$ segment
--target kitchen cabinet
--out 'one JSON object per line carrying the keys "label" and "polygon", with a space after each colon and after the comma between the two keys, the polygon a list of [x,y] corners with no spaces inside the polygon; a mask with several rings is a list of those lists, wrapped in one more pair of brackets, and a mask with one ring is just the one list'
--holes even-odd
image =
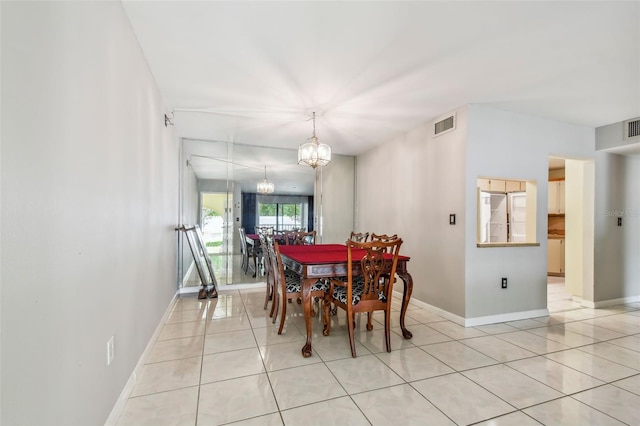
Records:
{"label": "kitchen cabinet", "polygon": [[507,181],[505,182],[506,186],[506,192],[521,192],[526,190],[526,182],[522,181]]}
{"label": "kitchen cabinet", "polygon": [[565,270],[565,238],[548,238],[548,275],[564,276]]}
{"label": "kitchen cabinet", "polygon": [[548,214],[565,214],[565,183],[564,179],[559,181],[549,181],[548,192]]}
{"label": "kitchen cabinet", "polygon": [[506,181],[497,179],[491,179],[489,183],[490,185],[489,191],[502,192],[506,192]]}
{"label": "kitchen cabinet", "polygon": [[478,178],[477,181],[478,188],[484,191],[503,192],[520,192],[526,190],[526,181],[508,180],[500,179]]}
{"label": "kitchen cabinet", "polygon": [[506,192],[506,180],[496,179],[480,178],[476,181],[478,182],[478,186],[481,190],[486,191],[502,192]]}

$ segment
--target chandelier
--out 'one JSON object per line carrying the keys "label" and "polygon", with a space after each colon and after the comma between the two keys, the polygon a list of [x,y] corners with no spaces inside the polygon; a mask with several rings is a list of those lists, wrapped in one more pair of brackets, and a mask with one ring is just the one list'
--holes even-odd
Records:
{"label": "chandelier", "polygon": [[299,146],[298,155],[298,164],[302,164],[310,166],[315,169],[318,166],[326,166],[331,160],[331,147],[325,143],[320,143],[315,133],[315,112],[313,112],[312,121],[313,119],[313,133],[309,141],[304,144]]}
{"label": "chandelier", "polygon": [[262,194],[270,194],[274,192],[275,188],[273,183],[268,181],[267,179],[266,172],[266,164],[265,167],[265,175],[264,179],[260,182],[257,183],[257,193]]}

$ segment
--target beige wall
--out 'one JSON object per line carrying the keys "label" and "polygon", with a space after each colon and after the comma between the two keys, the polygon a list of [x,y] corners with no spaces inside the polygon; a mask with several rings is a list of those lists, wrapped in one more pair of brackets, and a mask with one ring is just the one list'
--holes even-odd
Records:
{"label": "beige wall", "polygon": [[566,185],[565,190],[565,221],[566,225],[565,240],[565,288],[569,294],[587,301],[593,301],[593,291],[594,283],[593,279],[594,225],[594,160],[587,161],[566,159],[565,164]]}

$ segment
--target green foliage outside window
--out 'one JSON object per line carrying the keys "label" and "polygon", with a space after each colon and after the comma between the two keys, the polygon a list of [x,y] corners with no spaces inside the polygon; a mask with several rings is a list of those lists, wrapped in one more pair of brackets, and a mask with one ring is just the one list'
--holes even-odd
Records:
{"label": "green foliage outside window", "polygon": [[281,207],[281,216],[292,218],[297,220],[300,214],[300,205],[296,204],[282,204]]}
{"label": "green foliage outside window", "polygon": [[203,207],[202,212],[203,210],[203,218],[209,218],[219,216],[214,210],[206,207]]}
{"label": "green foliage outside window", "polygon": [[276,216],[277,206],[277,204],[261,204],[263,203],[259,204],[259,215],[262,216]]}
{"label": "green foliage outside window", "polygon": [[297,204],[293,203],[287,204],[269,203],[267,204],[259,203],[259,217],[279,217],[278,222],[280,223],[282,218],[290,218],[295,224],[299,225],[301,221],[302,204]]}

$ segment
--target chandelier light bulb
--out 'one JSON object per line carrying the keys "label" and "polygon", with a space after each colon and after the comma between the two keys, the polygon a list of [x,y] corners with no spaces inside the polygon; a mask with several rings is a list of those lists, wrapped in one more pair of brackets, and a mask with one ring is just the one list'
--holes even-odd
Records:
{"label": "chandelier light bulb", "polygon": [[299,146],[298,157],[298,164],[307,165],[315,169],[318,166],[326,166],[331,160],[331,148],[329,145],[319,142],[315,132],[315,112],[313,112],[312,121],[313,119],[313,133],[309,141],[304,144]]}

